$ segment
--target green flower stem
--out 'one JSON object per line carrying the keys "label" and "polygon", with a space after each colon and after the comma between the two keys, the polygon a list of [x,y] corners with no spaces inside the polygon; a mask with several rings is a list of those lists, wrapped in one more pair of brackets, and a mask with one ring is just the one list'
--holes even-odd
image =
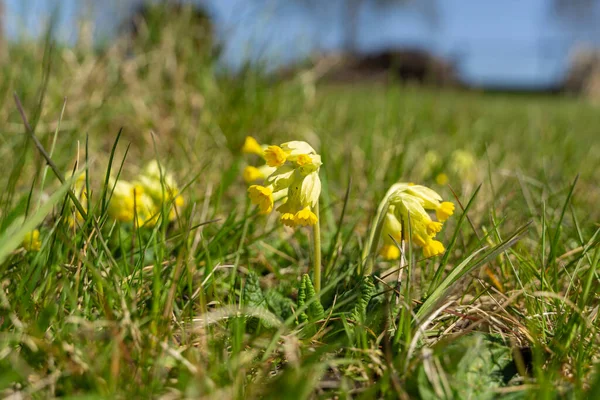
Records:
{"label": "green flower stem", "polygon": [[321,248],[320,225],[319,205],[317,201],[314,211],[317,218],[317,223],[313,226],[314,260],[314,288],[317,295],[320,291],[321,285]]}
{"label": "green flower stem", "polygon": [[400,262],[397,280],[396,285],[396,305],[400,305],[400,292],[402,284],[402,274],[407,264],[406,255],[405,256],[406,247],[406,243],[403,236],[400,243]]}

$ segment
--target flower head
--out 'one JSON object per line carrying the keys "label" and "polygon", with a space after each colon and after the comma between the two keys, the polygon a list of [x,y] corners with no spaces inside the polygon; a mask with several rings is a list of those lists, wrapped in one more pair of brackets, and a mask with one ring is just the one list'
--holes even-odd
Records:
{"label": "flower head", "polygon": [[[284,203],[277,208],[278,212],[282,213],[281,222],[289,226],[300,226],[314,225],[319,219],[313,211],[317,204],[320,195],[321,185],[317,170],[304,175],[299,167],[289,172],[289,177],[276,175],[274,174],[268,178],[268,182],[273,177],[274,186],[279,190],[283,190],[287,189],[288,195]],[[292,219],[288,214],[295,215]]]}
{"label": "flower head", "polygon": [[[424,186],[404,183],[397,183],[391,187],[386,196],[389,205],[381,231],[383,243],[380,253],[385,259],[393,259],[397,252],[391,249],[393,242],[392,237],[398,242],[402,240],[402,231],[406,235],[410,231],[410,238],[413,243],[422,248],[425,258],[443,254],[445,250],[442,243],[433,238],[442,230],[443,224],[454,212],[454,205],[450,202],[444,202],[438,193]],[[437,222],[430,217],[429,211],[436,212]]]}
{"label": "flower head", "polygon": [[313,225],[317,223],[318,217],[315,213],[321,190],[321,184],[318,173],[321,165],[321,158],[308,143],[300,141],[291,141],[278,146],[268,146],[265,152],[265,159],[269,167],[274,167],[265,181],[265,186],[252,185],[248,190],[251,201],[258,206],[262,213],[269,213],[273,207],[273,196],[280,197],[287,195],[285,201],[276,210],[281,213],[280,220],[284,225],[292,227]]}
{"label": "flower head", "polygon": [[294,222],[296,225],[307,226],[316,224],[318,220],[317,216],[311,211],[309,206],[306,207],[299,211],[294,215]]}
{"label": "flower head", "polygon": [[273,146],[268,146],[264,153],[264,155],[267,165],[271,167],[277,167],[282,166],[285,162],[287,158],[287,154],[282,148],[278,146],[272,145]]}

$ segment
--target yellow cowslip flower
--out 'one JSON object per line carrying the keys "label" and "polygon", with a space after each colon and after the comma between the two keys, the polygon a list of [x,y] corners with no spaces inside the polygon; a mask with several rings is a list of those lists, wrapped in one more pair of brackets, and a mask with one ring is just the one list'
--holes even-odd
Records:
{"label": "yellow cowslip flower", "polygon": [[25,236],[22,242],[24,249],[30,252],[36,252],[40,250],[42,243],[40,239],[40,233],[38,229],[28,232]]}
{"label": "yellow cowslip flower", "polygon": [[267,165],[263,165],[258,167],[250,166],[246,167],[243,172],[243,176],[244,180],[248,183],[256,182],[257,181],[266,179],[269,175],[275,171],[275,168],[271,167]]}
{"label": "yellow cowslip flower", "polygon": [[248,135],[245,139],[244,146],[243,144],[242,151],[243,153],[260,155],[258,156],[264,157],[264,150],[262,146],[252,137]]}
{"label": "yellow cowslip flower", "polygon": [[248,190],[249,196],[253,204],[259,205],[258,206],[261,214],[267,214],[271,212],[273,208],[274,203],[273,194],[273,190],[272,186],[251,185]]}
{"label": "yellow cowslip flower", "polygon": [[281,213],[280,221],[289,227],[314,225],[318,222],[318,218],[314,211],[319,199],[321,188],[321,184],[318,174],[322,159],[308,143],[300,141],[286,142],[280,146],[269,146],[265,151],[265,157],[267,165],[277,167],[265,180],[265,186],[253,185],[248,190],[251,201],[259,207],[261,213],[270,213],[273,207],[274,194],[281,196],[281,194],[287,192],[287,198],[283,204],[276,209]]}
{"label": "yellow cowslip flower", "polygon": [[[163,168],[161,173],[161,167],[157,161],[153,160],[146,165],[134,184],[141,187],[145,193],[151,197],[155,204],[156,208],[161,208],[163,203],[170,207],[173,203],[178,208],[183,207],[185,200],[179,193],[179,188],[172,174],[168,173]],[[177,215],[173,207],[169,212],[169,220],[174,220]]]}
{"label": "yellow cowslip flower", "polygon": [[[318,220],[317,216],[311,211],[308,205],[301,210],[294,214],[294,225],[307,226],[317,224]],[[291,213],[288,214],[288,221]]]}
{"label": "yellow cowslip flower", "polygon": [[273,145],[274,146],[268,146],[264,153],[264,155],[267,165],[271,167],[278,167],[283,165],[286,161],[287,155],[281,147]]}
{"label": "yellow cowslip flower", "polygon": [[[425,186],[403,183],[399,183],[392,186],[386,196],[389,206],[382,230],[382,234],[384,242],[383,247],[380,252],[387,260],[396,253],[389,248],[390,242],[389,235],[391,231],[401,238],[401,231],[408,232],[410,223],[411,241],[424,249],[423,253],[426,258],[445,253],[445,249],[442,243],[434,239],[437,233],[441,231],[444,221],[454,212],[454,205],[449,202],[444,202],[439,194]],[[435,211],[438,221],[432,220],[427,210]],[[394,218],[387,217],[390,213]],[[394,219],[399,222],[395,224]],[[398,242],[400,240],[394,237]]]}
{"label": "yellow cowslip flower", "polygon": [[400,250],[394,240],[399,243],[402,239],[402,225],[401,223],[394,214],[394,206],[390,206],[383,222],[382,234],[383,244],[379,252],[382,257],[387,260],[397,260],[400,256]]}
{"label": "yellow cowslip flower", "polygon": [[290,141],[292,142],[287,142],[279,146],[272,145],[267,147],[265,151],[265,159],[268,165],[272,167],[281,167],[287,160],[300,166],[310,164],[312,159],[310,155],[316,155],[316,151],[307,143],[302,141]]}
{"label": "yellow cowslip flower", "polygon": [[110,187],[114,188],[108,207],[108,212],[109,216],[118,221],[125,222],[135,222],[140,225],[153,226],[157,221],[159,213],[159,209],[155,204],[151,196],[147,194],[142,186],[138,184],[133,184],[123,180],[118,180],[115,185],[114,181],[110,183]]}

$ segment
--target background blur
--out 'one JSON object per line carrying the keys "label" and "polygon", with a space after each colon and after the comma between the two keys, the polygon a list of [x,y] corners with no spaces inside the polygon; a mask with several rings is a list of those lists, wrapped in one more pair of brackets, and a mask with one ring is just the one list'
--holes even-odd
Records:
{"label": "background blur", "polygon": [[[511,399],[600,398],[600,279],[600,137],[597,99],[600,0],[209,0],[154,2],[103,0],[0,0],[0,122],[0,259],[0,348],[0,398],[215,398],[399,398]],[[263,166],[264,158],[242,152],[248,135],[265,145],[305,139],[321,156],[320,228],[326,279],[337,286],[321,298],[328,317],[301,327],[294,319],[300,303],[300,278],[313,263],[311,230],[282,228],[277,212],[262,217],[248,201],[245,171]],[[413,245],[408,268],[378,260],[376,294],[364,303],[363,278],[357,271],[376,210],[388,188],[399,180],[426,185],[456,204],[456,212],[437,236],[447,249],[445,256],[427,260]],[[147,228],[108,216],[110,177],[134,183],[153,159],[177,182],[185,202],[172,223]],[[85,190],[78,190],[89,216],[80,226],[67,198],[61,200],[60,184],[35,146],[44,146],[59,173],[85,169]],[[13,232],[25,221],[40,217],[38,251]],[[368,320],[346,323],[356,304],[368,305]],[[424,322],[419,315],[432,298],[440,300],[439,308]],[[240,314],[240,306],[277,316],[261,323],[255,314]],[[401,296],[394,295],[401,279]]]}
{"label": "background blur", "polygon": [[[193,8],[201,20],[209,24],[214,37],[219,71],[226,73],[237,73],[247,65],[258,66],[269,73],[284,73],[311,62],[319,66],[319,73],[332,79],[349,80],[388,76],[390,71],[401,78],[443,84],[505,90],[566,90],[592,96],[600,85],[598,66],[600,42],[600,0],[530,0],[526,1],[438,0],[271,0],[176,0],[167,2],[173,9],[186,5]],[[140,0],[110,0],[101,2],[81,0],[4,0],[3,31],[9,41],[20,41],[42,37],[53,20],[53,38],[70,46],[85,40],[103,48],[120,34],[135,31],[137,20],[151,2]]]}

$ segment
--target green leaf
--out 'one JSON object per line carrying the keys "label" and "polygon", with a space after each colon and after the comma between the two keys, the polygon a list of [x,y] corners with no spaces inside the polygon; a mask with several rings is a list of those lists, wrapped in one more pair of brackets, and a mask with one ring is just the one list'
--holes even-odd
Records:
{"label": "green leaf", "polygon": [[482,334],[465,335],[450,344],[442,342],[434,352],[433,356],[428,358],[428,369],[424,365],[420,365],[417,377],[417,383],[419,395],[423,399],[453,398],[460,399],[494,399],[497,394],[494,389],[504,385],[506,381],[505,372],[513,360],[511,349],[500,341],[492,339]]}
{"label": "green leaf", "polygon": [[[306,282],[303,275],[300,284],[298,291],[298,298],[297,305],[299,310],[303,309],[306,303]],[[304,311],[300,313],[298,317],[299,323],[303,323],[307,321],[308,321],[308,317],[306,313]]]}
{"label": "green leaf", "polygon": [[323,319],[325,314],[324,309],[317,296],[314,287],[310,278],[306,273],[302,278],[298,293],[298,309],[303,308],[307,304],[306,312],[301,312],[298,318],[300,323],[305,322],[309,320],[313,321]]}
{"label": "green leaf", "polygon": [[293,301],[276,290],[268,290],[264,295],[267,304],[270,310],[276,315],[283,320],[285,320],[291,316],[293,312],[293,308],[294,304]]}
{"label": "green leaf", "polygon": [[314,299],[308,306],[307,312],[308,316],[311,320],[319,320],[323,318],[325,314],[324,309],[318,298],[311,280],[309,276],[306,273],[303,278],[305,281],[306,291],[306,295],[308,300]]}
{"label": "green leaf", "polygon": [[[253,270],[247,276],[242,295],[242,303],[246,309],[254,310],[256,312],[260,313],[264,311],[268,311],[267,303],[261,288],[258,275]],[[273,323],[269,323],[267,319],[259,318],[253,316],[248,318],[247,326],[251,331],[257,330],[260,324],[267,328],[273,328],[277,325]]]}
{"label": "green leaf", "polygon": [[360,281],[359,286],[360,295],[357,302],[352,311],[350,315],[350,319],[357,321],[363,321],[365,317],[367,307],[375,291],[375,287],[372,276],[363,276]]}
{"label": "green leaf", "polygon": [[266,301],[261,289],[258,275],[254,271],[250,271],[246,279],[243,291],[242,300],[244,306],[249,307],[257,307],[266,308]]}
{"label": "green leaf", "polygon": [[485,250],[481,249],[473,253],[451,271],[449,275],[440,283],[422,305],[416,313],[415,321],[421,321],[432,312],[434,307],[447,296],[455,283],[460,279],[475,269],[483,265],[491,260],[514,245],[528,229],[529,225],[528,223],[515,232],[512,236],[502,243],[485,252],[482,256],[472,262],[474,258]]}

